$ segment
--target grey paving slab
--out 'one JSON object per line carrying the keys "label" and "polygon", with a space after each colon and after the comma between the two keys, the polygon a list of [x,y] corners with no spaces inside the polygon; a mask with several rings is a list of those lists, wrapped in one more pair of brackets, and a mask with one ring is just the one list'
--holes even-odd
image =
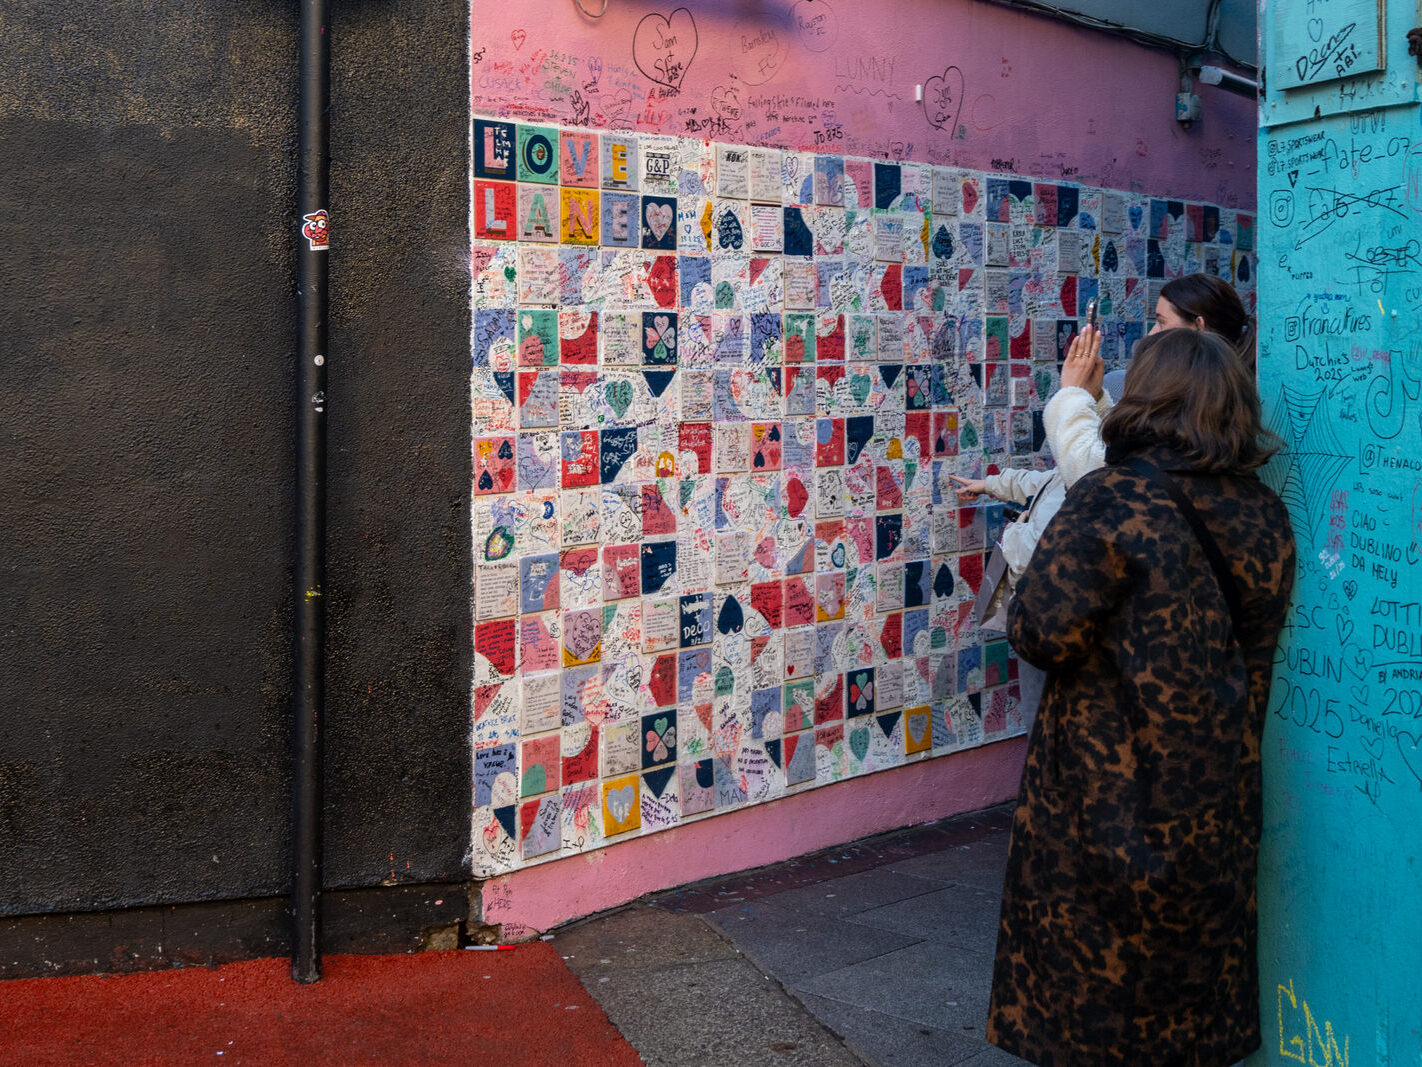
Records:
{"label": "grey paving slab", "polygon": [[990,955],[995,949],[1001,894],[968,885],[949,885],[939,890],[891,903],[846,917],[848,922],[896,932],[918,939],[966,948]]}
{"label": "grey paving slab", "polygon": [[986,1019],[991,981],[992,955],[931,942],[920,942],[903,949],[821,975],[786,983],[795,993],[807,993],[910,1020],[928,1028],[981,1033]]}
{"label": "grey paving slab", "polygon": [[895,873],[942,882],[972,885],[997,893],[1001,892],[1005,874],[1009,834],[1005,831],[999,831],[986,839],[968,844],[950,846],[946,849],[895,862],[882,869]]}
{"label": "grey paving slab", "polygon": [[735,958],[740,955],[736,947],[719,936],[711,935],[698,916],[674,914],[642,905],[634,905],[561,928],[556,933],[553,942],[573,972],[581,976],[583,968],[598,967],[601,974],[611,969],[644,969]]}
{"label": "grey paving slab", "polygon": [[858,1067],[863,1061],[770,977],[760,972],[749,960],[742,958],[638,973],[635,978],[625,971],[587,985],[614,1024],[649,1065],[671,1067],[724,1067],[729,1064],[766,1065],[770,1067]]}
{"label": "grey paving slab", "polygon": [[721,909],[703,916],[763,969],[784,983],[832,971],[907,947],[921,939],[883,927],[787,910],[763,900]]}
{"label": "grey paving slab", "polygon": [[727,1064],[770,1067],[857,1067],[864,1062],[773,979],[740,953],[698,916],[637,906],[565,928],[554,940],[569,966],[646,1063],[655,1067],[722,1067]]}
{"label": "grey paving slab", "polygon": [[978,1056],[991,1048],[983,1038],[979,1027],[969,1031],[955,1031],[926,1027],[913,1021],[801,992],[798,997],[816,1017],[842,1037],[849,1046],[866,1060],[880,1067],[924,1067],[928,1065],[947,1067],[973,1061]]}
{"label": "grey paving slab", "polygon": [[841,877],[829,878],[812,885],[808,885],[763,897],[762,901],[784,911],[799,913],[807,917],[836,917],[851,914],[934,891],[938,885],[925,879],[883,868],[877,868]]}

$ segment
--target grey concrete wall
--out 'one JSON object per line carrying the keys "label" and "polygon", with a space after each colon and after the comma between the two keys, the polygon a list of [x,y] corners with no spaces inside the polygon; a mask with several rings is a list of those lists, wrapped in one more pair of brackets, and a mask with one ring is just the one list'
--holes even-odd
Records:
{"label": "grey concrete wall", "polygon": [[[0,146],[0,368],[0,471],[0,838],[7,843],[0,916],[276,895],[289,886],[290,563],[293,507],[297,5],[219,0],[176,8],[128,0],[100,5],[18,0],[0,12]],[[326,872],[331,886],[459,879],[465,873],[469,786],[468,619],[468,577],[467,7],[429,0],[395,3],[333,4],[331,328]]]}

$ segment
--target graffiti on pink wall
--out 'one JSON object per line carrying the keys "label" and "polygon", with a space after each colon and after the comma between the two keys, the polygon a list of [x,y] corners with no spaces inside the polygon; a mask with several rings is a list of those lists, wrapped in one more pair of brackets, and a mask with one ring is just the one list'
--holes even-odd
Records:
{"label": "graffiti on pink wall", "polygon": [[1178,72],[1175,56],[974,0],[788,0],[734,5],[611,0],[602,19],[582,18],[572,0],[529,0],[521,4],[474,5],[471,37],[472,109],[514,119],[933,163],[1094,184],[1247,208],[1253,204],[1253,104],[1217,92],[1207,98],[1205,120],[1187,133],[1173,121]]}

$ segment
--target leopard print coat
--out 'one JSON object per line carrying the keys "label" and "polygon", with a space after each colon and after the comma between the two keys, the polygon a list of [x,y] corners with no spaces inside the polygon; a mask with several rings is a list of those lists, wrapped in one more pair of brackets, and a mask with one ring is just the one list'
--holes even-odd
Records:
{"label": "leopard print coat", "polygon": [[1252,475],[1224,476],[1192,471],[1176,456],[1154,445],[1138,453],[1174,477],[1214,534],[1242,592],[1236,642],[1223,594],[1192,529],[1170,498],[1133,470],[1108,465],[1079,481],[1046,531],[1011,607],[1009,638],[1021,657],[1051,673],[1030,743],[1012,834],[996,956],[988,1036],[997,1046],[1044,1067],[1217,1067],[1238,1061],[1259,1046],[1255,876],[1262,814],[1260,752],[1272,663],[1295,572],[1295,550],[1287,512],[1277,496]]}

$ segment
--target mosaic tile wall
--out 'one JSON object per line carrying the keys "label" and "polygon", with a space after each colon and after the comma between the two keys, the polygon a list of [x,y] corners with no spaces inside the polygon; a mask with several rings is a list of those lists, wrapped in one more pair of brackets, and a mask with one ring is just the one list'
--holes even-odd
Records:
{"label": "mosaic tile wall", "polygon": [[474,873],[484,876],[1022,732],[1013,654],[970,623],[986,552],[1006,520],[1001,505],[958,507],[947,476],[1049,464],[1039,412],[1058,382],[1058,362],[1088,300],[1100,297],[1107,363],[1118,365],[1145,330],[1162,280],[1201,269],[1227,277],[1253,306],[1253,216],[1202,204],[934,166],[730,145],[674,137],[562,129],[475,117],[473,125],[473,527],[475,550]]}

